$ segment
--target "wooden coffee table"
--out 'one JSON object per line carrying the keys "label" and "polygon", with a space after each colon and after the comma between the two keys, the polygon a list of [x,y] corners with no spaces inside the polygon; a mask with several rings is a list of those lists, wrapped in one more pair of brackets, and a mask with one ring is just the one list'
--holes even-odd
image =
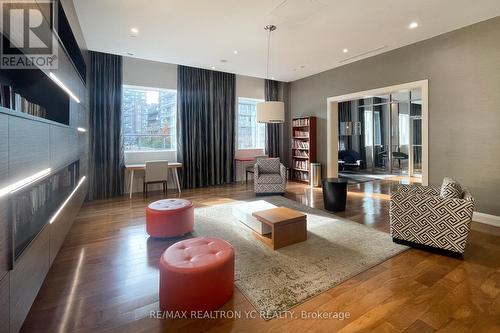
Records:
{"label": "wooden coffee table", "polygon": [[285,207],[280,207],[251,213],[255,218],[261,222],[271,227],[270,239],[268,234],[260,237],[264,243],[274,250],[281,248],[285,246],[301,242],[307,240],[307,216],[304,214]]}

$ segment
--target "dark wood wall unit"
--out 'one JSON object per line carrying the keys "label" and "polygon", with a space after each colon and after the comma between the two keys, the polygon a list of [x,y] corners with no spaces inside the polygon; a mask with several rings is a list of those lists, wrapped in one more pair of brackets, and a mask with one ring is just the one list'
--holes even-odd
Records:
{"label": "dark wood wall unit", "polygon": [[9,271],[11,263],[11,248],[10,241],[11,235],[8,217],[8,206],[6,200],[0,200],[0,279],[6,276]]}
{"label": "dark wood wall unit", "polygon": [[60,0],[57,0],[57,15],[55,16],[56,20],[54,23],[54,29],[58,36],[61,43],[65,49],[74,66],[82,81],[86,84],[86,74],[87,70],[85,60],[71,29],[62,5]]}
{"label": "dark wood wall unit", "polygon": [[[8,271],[9,267],[9,230],[7,216],[7,205],[5,201],[0,198],[0,279],[4,278]],[[8,116],[0,114],[0,189],[8,185]]]}
{"label": "dark wood wall unit", "polygon": [[50,167],[49,155],[49,125],[41,122],[31,121],[23,118],[11,116],[8,121],[9,125],[9,136],[8,140],[10,153],[8,161],[9,165],[9,179],[13,181],[19,180]]}
{"label": "dark wood wall unit", "polygon": [[78,132],[71,128],[54,125],[49,126],[50,154],[50,160],[51,168],[56,168],[70,163],[79,159],[80,151],[80,146],[78,141],[80,136]]}
{"label": "dark wood wall unit", "polygon": [[8,116],[0,114],[0,188],[7,185],[8,175]]}
{"label": "dark wood wall unit", "polygon": [[4,277],[0,278],[0,332],[4,333],[5,332],[9,332],[10,328],[10,308],[9,304],[10,298],[9,294],[10,290],[9,291],[10,278],[8,273]]}
{"label": "dark wood wall unit", "polygon": [[[69,55],[70,51],[59,42],[59,47],[58,68],[51,70],[79,99],[79,103],[72,99],[56,84],[50,79],[48,70],[17,70],[7,71],[0,68],[0,82],[11,85],[14,91],[19,91],[32,102],[37,103],[47,108],[48,119],[43,119],[13,110],[0,107],[0,188],[49,167],[55,171],[75,161],[80,160],[80,177],[88,176],[88,133],[77,132],[78,127],[88,128],[89,121],[87,88],[77,67]],[[42,231],[37,235],[12,267],[11,222],[8,215],[8,195],[0,198],[0,332],[19,332],[51,264],[60,248],[87,193],[87,180],[72,197],[53,224],[47,223]]]}
{"label": "dark wood wall unit", "polygon": [[50,231],[48,224],[40,233],[25,251],[10,274],[10,324],[11,332],[18,332],[20,329],[32,305],[49,269],[49,261],[50,247],[49,243]]}
{"label": "dark wood wall unit", "polygon": [[75,193],[72,199],[64,208],[50,226],[50,264],[51,266],[58,252],[62,245],[67,234],[70,229],[77,214],[86,196],[88,188],[88,182],[85,182]]}
{"label": "dark wood wall unit", "polygon": [[[45,108],[47,113],[47,119],[63,124],[69,125],[69,103],[70,97],[48,76],[48,72],[40,69],[2,69],[0,72],[0,82],[11,86],[13,92],[19,94],[31,102],[39,105]],[[60,57],[59,62],[64,62],[64,57]],[[2,40],[6,37],[2,35]]]}

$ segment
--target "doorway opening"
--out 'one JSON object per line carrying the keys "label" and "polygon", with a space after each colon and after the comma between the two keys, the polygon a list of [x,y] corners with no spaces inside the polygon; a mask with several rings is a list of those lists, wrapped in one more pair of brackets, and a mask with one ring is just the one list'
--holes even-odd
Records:
{"label": "doorway opening", "polygon": [[369,180],[373,178],[380,179],[399,177],[418,179],[425,185],[428,180],[428,129],[428,100],[427,81],[421,81],[328,98],[327,129],[327,145],[328,151],[327,162],[327,171],[328,177],[341,177],[361,182],[365,179]]}

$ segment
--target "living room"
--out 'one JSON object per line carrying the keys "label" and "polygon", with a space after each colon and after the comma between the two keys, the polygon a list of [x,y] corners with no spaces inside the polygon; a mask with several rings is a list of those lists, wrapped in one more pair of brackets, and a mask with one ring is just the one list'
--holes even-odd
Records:
{"label": "living room", "polygon": [[497,0],[385,1],[288,0],[187,2],[183,1],[49,0],[2,1],[2,40],[0,72],[0,332],[213,332],[283,331],[354,332],[495,332],[500,330],[500,177],[498,173],[500,137],[496,128],[500,120],[500,4]]}

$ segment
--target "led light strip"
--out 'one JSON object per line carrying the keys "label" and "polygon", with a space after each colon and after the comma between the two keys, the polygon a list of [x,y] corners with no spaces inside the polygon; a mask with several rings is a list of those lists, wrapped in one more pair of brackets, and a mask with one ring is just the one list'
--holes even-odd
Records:
{"label": "led light strip", "polygon": [[85,133],[86,131],[86,129],[82,127],[77,127],[77,131],[80,132]]}
{"label": "led light strip", "polygon": [[49,174],[50,174],[51,170],[51,168],[47,168],[28,177],[14,183],[5,187],[0,189],[0,197],[1,197],[7,194],[16,192],[23,188],[44,177]]}
{"label": "led light strip", "polygon": [[51,224],[54,222],[57,217],[67,204],[79,188],[82,185],[86,178],[86,176],[83,176],[75,188],[56,212],[52,217],[49,222]]}
{"label": "led light strip", "polygon": [[53,72],[50,72],[49,75],[52,80],[57,84],[71,97],[78,103],[80,103],[80,100],[76,96]]}

